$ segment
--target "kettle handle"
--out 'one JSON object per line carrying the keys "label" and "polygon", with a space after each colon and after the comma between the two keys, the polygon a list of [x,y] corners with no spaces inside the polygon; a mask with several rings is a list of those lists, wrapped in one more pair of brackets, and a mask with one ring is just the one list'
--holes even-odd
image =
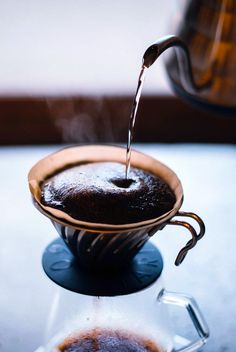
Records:
{"label": "kettle handle", "polygon": [[162,37],[157,41],[148,47],[143,56],[143,67],[147,68],[151,66],[163,52],[172,47],[175,49],[178,64],[183,87],[191,93],[195,93],[207,89],[209,89],[213,82],[214,73],[213,73],[215,65],[213,62],[212,68],[200,84],[196,83],[193,74],[192,64],[188,47],[185,43],[180,37],[173,35],[167,35],[169,36]]}
{"label": "kettle handle", "polygon": [[197,340],[187,343],[186,346],[173,350],[176,352],[192,352],[196,351],[202,347],[206,342],[209,336],[209,329],[207,324],[199,308],[197,303],[193,297],[183,294],[179,293],[169,292],[163,289],[160,293],[158,297],[159,301],[165,304],[175,305],[180,306],[186,308],[186,309],[199,337]]}
{"label": "kettle handle", "polygon": [[175,265],[178,266],[182,263],[189,250],[193,248],[200,239],[204,236],[205,232],[205,225],[203,221],[197,214],[190,212],[178,211],[175,216],[184,217],[189,217],[193,219],[198,223],[199,227],[199,232],[197,233],[193,226],[189,224],[189,223],[185,221],[173,220],[169,220],[166,225],[175,225],[182,226],[186,228],[190,231],[192,238],[192,239],[188,241],[186,245],[181,249],[177,256],[175,261]]}

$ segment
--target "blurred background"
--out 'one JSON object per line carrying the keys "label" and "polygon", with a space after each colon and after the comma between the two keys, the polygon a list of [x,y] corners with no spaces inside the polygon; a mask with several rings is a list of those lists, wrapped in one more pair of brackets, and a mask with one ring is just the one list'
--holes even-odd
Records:
{"label": "blurred background", "polygon": [[[0,45],[1,49],[0,64],[0,144],[18,144],[75,142],[125,142],[130,111],[144,51],[157,37],[175,32],[175,20],[180,4],[185,2],[178,0],[158,0],[117,2],[105,0],[96,1],[64,0],[50,1],[8,0],[0,3]],[[235,142],[235,119],[195,109],[176,98],[171,91],[161,58],[148,72],[138,115],[135,137],[135,142]]]}

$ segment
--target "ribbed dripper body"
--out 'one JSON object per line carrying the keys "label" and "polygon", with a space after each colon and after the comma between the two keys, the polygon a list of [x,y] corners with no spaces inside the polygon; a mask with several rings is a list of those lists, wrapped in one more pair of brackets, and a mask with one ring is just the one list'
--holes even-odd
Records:
{"label": "ribbed dripper body", "polygon": [[67,148],[51,155],[40,161],[32,168],[29,174],[29,184],[32,196],[33,202],[37,209],[51,220],[58,233],[63,240],[82,266],[94,270],[106,268],[111,269],[118,268],[128,265],[150,237],[158,230],[162,229],[168,222],[178,211],[182,204],[183,198],[183,192],[181,183],[175,173],[165,165],[147,155],[134,151],[132,154],[132,166],[148,171],[162,178],[169,186],[175,195],[176,201],[172,209],[166,213],[159,217],[139,222],[118,225],[81,221],[73,218],[63,211],[50,207],[44,205],[41,201],[41,188],[42,182],[64,166],[69,165],[87,162],[104,161],[113,161],[125,163],[125,148],[110,146],[91,145],[89,146],[83,146]]}

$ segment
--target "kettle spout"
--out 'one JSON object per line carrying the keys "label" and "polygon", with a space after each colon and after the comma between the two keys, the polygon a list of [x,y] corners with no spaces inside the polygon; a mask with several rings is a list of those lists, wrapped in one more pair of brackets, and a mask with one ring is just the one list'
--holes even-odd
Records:
{"label": "kettle spout", "polygon": [[168,49],[173,47],[175,50],[177,58],[182,84],[186,90],[192,93],[198,92],[207,89],[212,85],[213,79],[213,72],[212,70],[209,78],[208,76],[202,84],[197,84],[194,79],[190,55],[188,48],[184,41],[180,38],[174,35],[170,35],[161,38],[156,42],[149,47],[145,52],[143,56],[143,66],[148,68],[159,58],[162,53]]}
{"label": "kettle spout", "polygon": [[179,44],[180,43],[185,45],[183,41],[179,38],[173,35],[162,37],[157,41],[150,46],[148,48],[145,52],[143,56],[143,65],[148,68],[156,61],[161,54],[169,48],[178,46]]}

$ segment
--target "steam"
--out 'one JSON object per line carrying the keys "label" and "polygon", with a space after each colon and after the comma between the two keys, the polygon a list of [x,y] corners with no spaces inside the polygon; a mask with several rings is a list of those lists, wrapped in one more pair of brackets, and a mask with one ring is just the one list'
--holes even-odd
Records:
{"label": "steam", "polygon": [[118,142],[122,139],[121,132],[125,126],[122,126],[122,120],[117,121],[109,108],[109,102],[104,98],[88,98],[84,97],[82,98],[50,98],[46,99],[48,109],[52,120],[62,136],[62,141],[66,143],[77,143]]}

